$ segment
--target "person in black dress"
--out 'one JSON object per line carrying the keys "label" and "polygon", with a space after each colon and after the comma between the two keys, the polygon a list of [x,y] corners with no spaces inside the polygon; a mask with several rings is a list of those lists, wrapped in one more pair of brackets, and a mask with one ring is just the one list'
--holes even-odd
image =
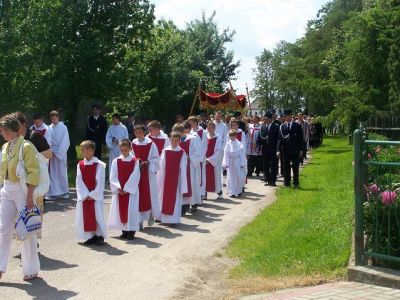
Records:
{"label": "person in black dress", "polygon": [[102,147],[105,142],[105,137],[107,132],[108,126],[106,119],[100,114],[100,106],[96,104],[92,106],[92,115],[88,117],[87,121],[86,140],[91,140],[95,142],[96,148],[94,156],[101,160]]}
{"label": "person in black dress", "polygon": [[292,111],[287,109],[284,113],[286,122],[281,125],[280,128],[278,146],[281,152],[277,154],[283,156],[284,176],[284,186],[290,187],[291,181],[291,168],[293,172],[293,184],[296,189],[299,185],[299,167],[300,159],[303,154],[304,145],[303,134],[301,126],[292,119]]}
{"label": "person in black dress", "polygon": [[278,171],[278,159],[277,155],[278,149],[279,129],[279,125],[273,122],[273,115],[271,112],[267,112],[263,118],[264,123],[260,129],[260,133],[257,139],[257,144],[261,146],[262,160],[263,161],[264,177],[265,185],[276,186],[277,177]]}

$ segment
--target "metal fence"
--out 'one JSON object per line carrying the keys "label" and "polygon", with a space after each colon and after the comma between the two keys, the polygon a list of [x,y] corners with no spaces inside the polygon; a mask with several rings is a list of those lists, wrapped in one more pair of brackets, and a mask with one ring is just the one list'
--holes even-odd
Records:
{"label": "metal fence", "polygon": [[356,265],[363,265],[367,264],[369,260],[378,265],[392,266],[400,262],[400,203],[398,203],[398,194],[400,190],[400,141],[383,141],[369,140],[367,130],[363,127],[361,127],[353,133],[354,151],[354,172],[355,210],[355,261]]}

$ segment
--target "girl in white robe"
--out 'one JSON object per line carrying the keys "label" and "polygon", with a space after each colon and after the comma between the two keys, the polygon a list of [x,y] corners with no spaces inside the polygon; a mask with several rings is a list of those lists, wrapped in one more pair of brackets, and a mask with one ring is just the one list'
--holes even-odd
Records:
{"label": "girl in white robe", "polygon": [[111,167],[111,165],[114,159],[120,155],[119,145],[119,141],[123,139],[128,139],[128,136],[129,137],[127,128],[122,124],[120,122],[120,117],[117,113],[112,116],[112,123],[113,123],[108,129],[106,136],[106,143],[109,150],[109,167]]}
{"label": "girl in white robe", "polygon": [[[110,209],[107,227],[111,230],[122,230],[122,234],[120,237],[123,239],[133,239],[136,231],[139,231],[140,227],[139,198],[139,191],[138,187],[140,179],[140,167],[139,162],[131,153],[131,142],[127,139],[120,140],[120,147],[121,155],[112,161],[110,173],[110,186],[112,194],[112,201]],[[120,210],[120,195],[126,195],[129,194],[127,207],[127,211]],[[120,181],[121,176],[127,178],[126,182],[124,183]],[[129,169],[131,167],[133,163],[133,170]]]}
{"label": "girl in white robe", "polygon": [[[105,223],[103,210],[104,202],[104,195],[105,173],[106,164],[95,157],[94,158],[95,144],[91,141],[85,141],[81,143],[81,147],[84,159],[78,163],[77,168],[76,186],[77,200],[75,223],[76,233],[79,240],[86,240],[85,245],[93,244],[95,243],[101,245],[107,237],[107,232]],[[94,202],[95,231],[88,231],[87,226],[91,227],[91,212],[84,211],[90,208],[84,202],[88,200]],[[88,187],[87,182],[90,186],[91,179],[84,176],[94,176],[95,180],[95,187]],[[81,171],[87,169],[83,175]],[[94,168],[96,174],[92,174]]]}
{"label": "girl in white robe", "polygon": [[52,120],[52,124],[50,126],[52,133],[51,144],[50,144],[53,155],[49,162],[50,185],[48,193],[46,194],[46,198],[55,199],[53,198],[58,198],[69,199],[69,188],[67,170],[67,152],[70,146],[70,142],[68,130],[64,123],[59,121],[58,112],[53,111],[49,114]]}
{"label": "girl in white robe", "polygon": [[[183,197],[183,194],[187,192],[187,178],[186,174],[187,162],[187,157],[184,151],[179,145],[180,135],[179,133],[173,132],[171,135],[171,145],[164,149],[161,155],[160,162],[160,170],[158,178],[159,182],[159,197],[161,205],[161,214],[159,219],[161,223],[170,224],[176,224],[180,223]],[[169,188],[176,189],[175,197],[169,199],[167,195],[171,195]],[[171,173],[167,168],[171,163],[175,163],[174,168]],[[173,184],[170,184],[172,180]],[[165,189],[166,193],[163,193]],[[171,202],[172,199],[174,203]]]}
{"label": "girl in white robe", "polygon": [[244,148],[242,143],[238,141],[236,137],[237,133],[236,130],[229,130],[229,140],[225,147],[224,152],[224,156],[222,164],[223,168],[227,169],[227,191],[228,195],[232,197],[236,197],[241,196],[246,179],[247,166],[247,162]]}
{"label": "girl in white robe", "polygon": [[221,161],[221,153],[223,153],[223,146],[221,137],[215,132],[215,124],[211,122],[208,122],[207,127],[207,141],[206,164],[206,197],[208,192],[218,193],[218,199],[222,199],[222,191],[221,174],[222,170]]}
{"label": "girl in white robe", "polygon": [[[132,154],[137,158],[141,160],[140,164],[141,166],[141,177],[145,178],[144,172],[148,172],[148,180],[147,185],[149,189],[146,189],[146,183],[141,183],[143,191],[139,193],[139,209],[142,223],[145,219],[150,227],[154,222],[154,218],[158,218],[161,212],[160,203],[158,197],[158,188],[157,173],[159,170],[159,156],[157,146],[148,138],[144,136],[144,128],[138,129],[135,125],[134,133],[137,138],[132,141]],[[140,197],[144,197],[146,193],[146,197],[150,197],[150,203]],[[147,156],[147,160],[141,156]]]}

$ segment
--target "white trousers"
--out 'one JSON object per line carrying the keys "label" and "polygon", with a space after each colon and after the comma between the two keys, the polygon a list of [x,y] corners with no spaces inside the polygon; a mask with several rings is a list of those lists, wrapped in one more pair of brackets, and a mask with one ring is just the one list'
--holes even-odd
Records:
{"label": "white trousers", "polygon": [[[5,272],[7,268],[10,252],[11,243],[13,238],[13,233],[17,212],[26,205],[26,199],[19,182],[15,183],[6,181],[0,193],[0,272]],[[37,248],[37,237],[35,233],[25,240],[21,242],[21,258],[23,271],[24,275],[30,275],[37,274],[40,269],[40,265]]]}

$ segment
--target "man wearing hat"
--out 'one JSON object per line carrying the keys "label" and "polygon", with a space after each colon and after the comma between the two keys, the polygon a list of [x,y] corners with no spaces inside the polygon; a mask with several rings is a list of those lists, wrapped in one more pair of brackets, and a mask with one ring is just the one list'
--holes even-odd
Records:
{"label": "man wearing hat", "polygon": [[284,113],[286,122],[280,126],[279,139],[278,143],[279,143],[280,152],[278,151],[278,156],[283,155],[284,179],[284,186],[290,187],[291,181],[291,168],[293,171],[293,184],[296,189],[299,185],[299,167],[300,159],[303,155],[304,143],[303,136],[303,132],[301,126],[292,119],[292,110],[285,110]]}
{"label": "man wearing hat", "polygon": [[279,125],[273,122],[273,115],[271,112],[267,112],[264,116],[263,120],[263,124],[260,130],[257,140],[257,144],[261,146],[261,150],[263,163],[265,185],[276,186],[277,175],[278,171],[278,159],[276,154],[278,151],[279,129]]}
{"label": "man wearing hat", "polygon": [[92,106],[92,115],[88,117],[87,122],[86,139],[95,142],[96,149],[95,150],[94,156],[101,160],[102,147],[105,142],[105,137],[107,132],[108,126],[106,119],[100,114],[100,107],[97,103]]}

